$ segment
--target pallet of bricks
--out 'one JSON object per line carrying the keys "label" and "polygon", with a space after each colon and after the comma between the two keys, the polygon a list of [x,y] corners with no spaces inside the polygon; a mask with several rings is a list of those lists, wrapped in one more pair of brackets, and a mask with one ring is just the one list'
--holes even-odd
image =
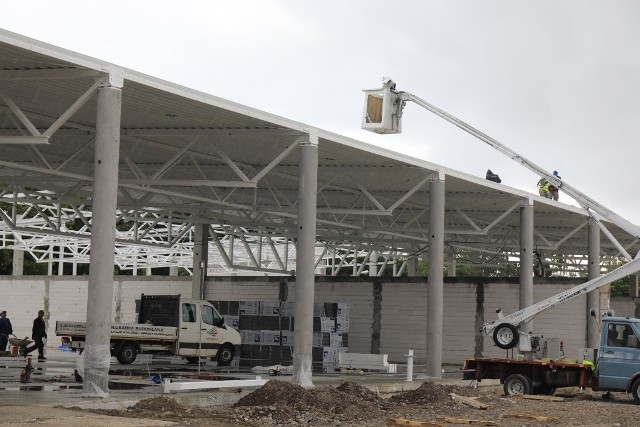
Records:
{"label": "pallet of bricks", "polygon": [[[293,363],[294,320],[294,302],[270,301],[211,301],[225,319],[226,323],[240,332],[242,341],[238,365],[246,367],[282,365],[289,366]],[[337,303],[314,303],[313,330],[312,368],[314,372],[334,373],[338,366],[338,352],[348,352],[349,312],[349,304]]]}

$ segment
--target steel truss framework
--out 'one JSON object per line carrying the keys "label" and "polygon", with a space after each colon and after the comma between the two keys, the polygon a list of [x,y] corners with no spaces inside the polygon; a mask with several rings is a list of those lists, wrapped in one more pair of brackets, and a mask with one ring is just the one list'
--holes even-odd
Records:
{"label": "steel truss framework", "polygon": [[[209,258],[210,274],[244,271],[288,275],[295,267],[300,143],[307,141],[310,127],[61,49],[25,40],[0,30],[0,216],[3,247],[24,249],[43,262],[62,257],[64,262],[88,262],[91,230],[96,130],[96,91],[104,84],[115,81],[122,89],[121,130],[118,179],[116,264],[125,269],[177,266],[191,269],[194,224],[210,224]],[[445,232],[447,249],[458,262],[508,270],[519,250],[519,208],[533,203],[535,219],[535,245],[540,252],[564,268],[581,267],[587,244],[588,211],[545,199],[521,191],[327,132],[318,129],[317,270],[335,274],[364,274],[375,263],[377,274],[384,274],[386,266],[397,276],[407,271],[407,261],[424,254],[429,243],[429,183],[437,177],[445,177]],[[604,236],[601,248],[603,258],[630,257],[640,249],[638,239],[612,224],[599,222]]]}

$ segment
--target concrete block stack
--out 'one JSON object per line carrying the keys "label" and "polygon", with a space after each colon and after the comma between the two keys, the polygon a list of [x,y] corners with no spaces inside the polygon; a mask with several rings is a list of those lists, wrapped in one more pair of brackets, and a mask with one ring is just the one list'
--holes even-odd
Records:
{"label": "concrete block stack", "polygon": [[[246,367],[280,365],[287,366],[293,364],[294,314],[294,303],[277,301],[211,301],[225,319],[226,323],[240,331],[242,342],[239,358],[239,365]],[[348,351],[349,314],[349,305],[341,303],[314,303],[313,330],[312,368],[314,372],[333,373],[338,368],[338,352]]]}

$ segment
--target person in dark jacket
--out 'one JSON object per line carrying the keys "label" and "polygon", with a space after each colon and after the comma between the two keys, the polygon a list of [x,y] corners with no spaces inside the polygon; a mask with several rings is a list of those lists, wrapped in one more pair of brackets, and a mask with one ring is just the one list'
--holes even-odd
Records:
{"label": "person in dark jacket", "polygon": [[6,351],[8,340],[8,336],[14,333],[13,332],[12,325],[10,321],[6,316],[7,314],[5,310],[1,310],[0,313],[0,351]]}
{"label": "person in dark jacket", "polygon": [[47,338],[46,329],[46,325],[44,319],[44,310],[38,311],[38,316],[33,322],[32,334],[32,338],[34,341],[34,345],[30,347],[24,347],[23,351],[25,356],[37,348],[39,353],[38,358],[39,361],[43,361],[46,360],[44,353],[44,347],[43,338]]}

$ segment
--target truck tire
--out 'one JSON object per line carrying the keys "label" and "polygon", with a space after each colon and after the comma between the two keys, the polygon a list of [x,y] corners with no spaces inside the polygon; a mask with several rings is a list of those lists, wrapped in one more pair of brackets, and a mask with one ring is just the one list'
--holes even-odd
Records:
{"label": "truck tire", "polygon": [[510,349],[514,347],[518,344],[519,340],[519,334],[517,329],[514,325],[507,323],[502,323],[495,328],[493,332],[493,338],[495,345],[503,349]]}
{"label": "truck tire", "polygon": [[512,374],[506,378],[503,388],[506,395],[530,394],[532,389],[531,382],[527,376],[520,374]]}
{"label": "truck tire", "polygon": [[548,385],[542,385],[540,386],[535,388],[534,391],[535,394],[544,395],[554,395],[557,389],[555,387]]}
{"label": "truck tire", "polygon": [[234,347],[229,344],[225,344],[220,347],[217,353],[216,358],[219,366],[228,366],[234,358],[235,352]]}
{"label": "truck tire", "polygon": [[634,381],[634,382],[631,388],[631,392],[633,397],[636,404],[640,404],[640,378],[639,378]]}
{"label": "truck tire", "polygon": [[136,343],[124,342],[120,345],[116,358],[122,364],[129,364],[133,363],[136,359],[138,351]]}

